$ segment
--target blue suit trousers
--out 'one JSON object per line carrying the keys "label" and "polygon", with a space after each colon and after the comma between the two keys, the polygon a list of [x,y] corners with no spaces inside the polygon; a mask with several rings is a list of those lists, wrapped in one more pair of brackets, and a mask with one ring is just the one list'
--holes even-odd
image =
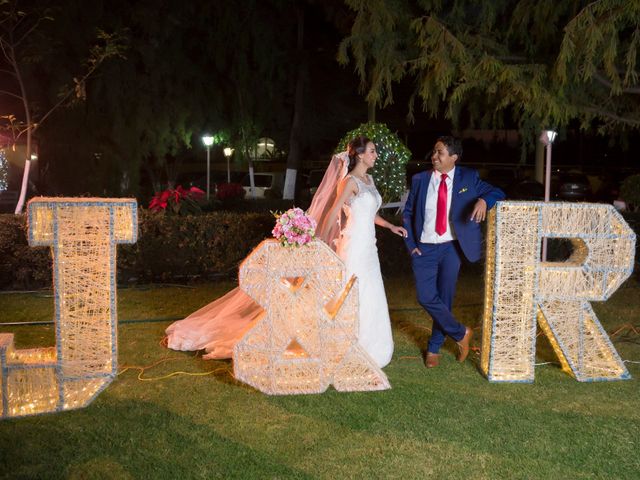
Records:
{"label": "blue suit trousers", "polygon": [[445,340],[447,334],[457,342],[461,340],[465,334],[466,327],[455,319],[451,311],[461,261],[456,240],[440,244],[431,244],[421,243],[417,245],[423,255],[412,254],[412,266],[416,281],[417,298],[419,303],[429,314],[433,320],[432,334],[428,344],[428,352],[438,353]]}

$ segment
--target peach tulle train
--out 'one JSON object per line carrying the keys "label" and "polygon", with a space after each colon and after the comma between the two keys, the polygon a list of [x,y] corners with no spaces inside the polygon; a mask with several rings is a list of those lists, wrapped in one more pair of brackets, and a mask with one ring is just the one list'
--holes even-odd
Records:
{"label": "peach tulle train", "polygon": [[170,349],[188,351],[205,350],[204,359],[220,359],[231,358],[234,345],[239,341],[261,315],[265,311],[238,287],[236,287],[222,297],[198,310],[182,320],[175,322],[166,329],[167,345]]}
{"label": "peach tulle train", "polygon": [[[168,349],[189,351],[206,350],[205,359],[220,359],[231,358],[234,346],[254,324],[264,311],[263,309],[238,287],[225,295],[188,316],[184,319],[173,323],[166,329]],[[324,241],[335,250],[334,242],[339,232],[339,223],[327,224],[327,213],[334,201],[338,182],[346,175],[348,160],[345,153],[334,155],[306,213],[317,221],[316,237]]]}

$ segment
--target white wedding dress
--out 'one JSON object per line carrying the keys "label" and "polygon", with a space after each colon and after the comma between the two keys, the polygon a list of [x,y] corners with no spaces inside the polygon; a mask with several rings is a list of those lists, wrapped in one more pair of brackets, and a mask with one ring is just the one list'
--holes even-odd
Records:
{"label": "white wedding dress", "polygon": [[358,193],[346,201],[343,209],[346,219],[337,242],[337,253],[344,262],[347,270],[347,278],[354,274],[358,278],[359,304],[359,343],[381,368],[390,362],[394,347],[387,301],[382,278],[376,243],[375,218],[382,201],[371,176],[367,174],[368,184],[353,176],[358,188]]}

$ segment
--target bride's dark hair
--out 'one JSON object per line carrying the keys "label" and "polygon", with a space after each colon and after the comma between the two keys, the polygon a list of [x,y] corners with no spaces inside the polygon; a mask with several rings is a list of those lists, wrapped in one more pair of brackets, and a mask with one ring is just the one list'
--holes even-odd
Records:
{"label": "bride's dark hair", "polygon": [[357,155],[365,153],[367,144],[372,141],[366,136],[360,135],[349,142],[347,147],[347,151],[349,158],[348,173],[356,167],[357,161]]}

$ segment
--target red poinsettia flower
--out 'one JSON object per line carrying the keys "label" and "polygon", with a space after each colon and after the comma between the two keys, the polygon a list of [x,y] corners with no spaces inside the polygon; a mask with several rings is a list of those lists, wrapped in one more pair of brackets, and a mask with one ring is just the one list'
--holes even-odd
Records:
{"label": "red poinsettia flower", "polygon": [[205,192],[197,187],[193,186],[189,189],[189,193],[191,197],[197,200],[197,199],[201,199],[205,194]]}
{"label": "red poinsettia flower", "polygon": [[161,192],[156,192],[154,196],[151,200],[149,205],[149,209],[156,211],[163,210],[167,207],[170,194],[170,190],[166,190]]}
{"label": "red poinsettia flower", "polygon": [[220,200],[233,199],[237,198],[241,198],[246,194],[241,184],[235,183],[220,183],[217,187],[216,197]]}
{"label": "red poinsettia flower", "polygon": [[[202,190],[196,187],[192,187],[188,190],[184,189],[180,184],[174,189],[168,189],[161,192],[156,192],[149,205],[149,210],[158,211],[167,210],[167,207],[171,206],[171,211],[174,213],[178,213],[182,211],[199,211],[200,208],[196,202],[203,197],[204,193]],[[189,204],[185,209],[181,209],[181,204],[185,202]]]}

